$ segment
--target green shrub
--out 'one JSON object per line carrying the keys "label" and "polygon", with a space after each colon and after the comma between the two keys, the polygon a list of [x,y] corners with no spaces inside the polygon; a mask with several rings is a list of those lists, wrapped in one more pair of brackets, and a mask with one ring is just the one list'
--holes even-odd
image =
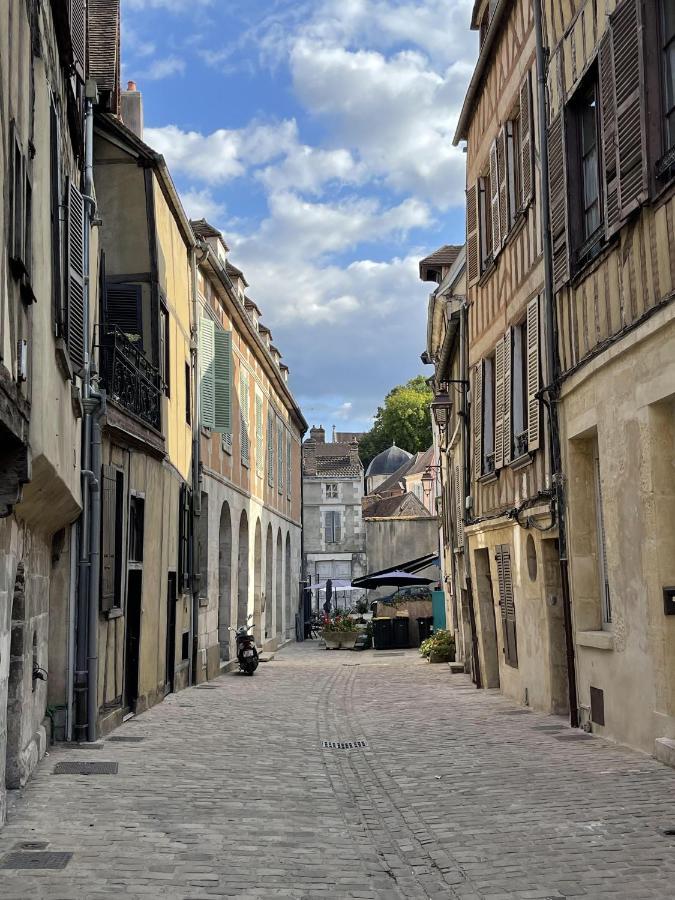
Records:
{"label": "green shrub", "polygon": [[453,634],[446,630],[440,630],[435,632],[420,645],[420,654],[425,658],[429,658],[432,654],[435,659],[442,662],[449,662],[454,660],[455,656],[455,643]]}

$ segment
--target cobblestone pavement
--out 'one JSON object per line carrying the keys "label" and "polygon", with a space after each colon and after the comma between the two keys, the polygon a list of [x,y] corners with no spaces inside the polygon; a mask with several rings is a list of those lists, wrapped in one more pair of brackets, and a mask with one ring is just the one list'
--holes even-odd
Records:
{"label": "cobblestone pavement", "polygon": [[[101,749],[54,748],[24,791],[11,798],[8,823],[0,832],[0,867],[8,852],[25,842],[46,842],[46,850],[73,852],[63,870],[0,869],[0,898],[38,898],[258,898],[461,898],[467,900],[530,900],[567,897],[606,898],[675,898],[675,855],[675,826],[675,772],[643,756],[570,731],[561,720],[520,710],[496,692],[475,692],[465,676],[452,676],[445,666],[429,666],[410,652],[391,656],[323,650],[312,643],[287,648],[250,678],[227,674],[206,688],[190,688],[124,725],[114,736],[144,738],[139,742],[104,741]],[[52,775],[55,764],[64,760],[118,761],[118,775]],[[321,740],[367,741],[367,749],[346,750],[321,749]]]}

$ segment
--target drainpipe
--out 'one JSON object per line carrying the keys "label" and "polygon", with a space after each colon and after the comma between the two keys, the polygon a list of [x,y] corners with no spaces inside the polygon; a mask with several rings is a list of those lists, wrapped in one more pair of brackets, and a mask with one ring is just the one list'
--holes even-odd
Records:
{"label": "drainpipe", "polygon": [[560,367],[557,349],[557,331],[554,304],[552,248],[550,225],[550,209],[547,117],[546,56],[543,41],[542,14],[540,0],[533,2],[535,34],[541,170],[542,226],[544,269],[544,284],[548,389],[548,429],[550,461],[557,514],[560,569],[567,665],[570,723],[573,728],[579,725],[575,661],[575,653],[569,577],[564,477],[562,471],[558,410]]}
{"label": "drainpipe", "polygon": [[[468,330],[467,323],[468,308],[466,299],[462,304],[460,312],[460,378],[465,382],[461,386],[461,405],[460,412],[463,422],[463,488],[463,498],[469,497],[471,493],[470,422],[468,396],[469,373],[468,358]],[[476,688],[482,688],[482,682],[471,570],[469,551],[469,543],[466,529],[467,517],[466,502],[462,511],[464,521],[463,538],[464,569],[467,594],[467,604],[471,637],[474,674]]]}
{"label": "drainpipe", "polygon": [[92,483],[90,492],[91,502],[90,529],[90,576],[88,606],[87,652],[87,739],[91,742],[96,741],[96,733],[98,710],[98,617],[100,596],[101,508],[101,478],[102,456],[101,420],[105,412],[105,390],[99,394],[92,391],[89,399],[96,406],[92,419],[91,465],[95,477]]}

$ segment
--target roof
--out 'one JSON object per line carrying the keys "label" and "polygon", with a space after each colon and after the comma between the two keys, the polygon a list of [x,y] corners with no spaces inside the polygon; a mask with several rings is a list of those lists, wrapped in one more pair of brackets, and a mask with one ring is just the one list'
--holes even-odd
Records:
{"label": "roof", "polygon": [[403,479],[415,461],[416,456],[414,456],[404,462],[402,466],[398,469],[383,482],[374,489],[371,493],[372,496],[378,495],[382,496],[388,492],[392,491],[401,486],[403,494],[405,492],[403,488]]}
{"label": "roof", "polygon": [[394,444],[377,455],[370,463],[366,472],[366,476],[387,475],[394,473],[406,460],[410,459],[411,454]]}
{"label": "roof", "polygon": [[[361,478],[363,473],[363,466],[359,458],[354,461],[350,445],[345,443],[318,443],[308,438],[303,445],[303,473],[309,476],[326,477],[356,477]],[[315,465],[306,465],[310,457]]]}
{"label": "roof", "polygon": [[226,271],[230,276],[233,275],[238,278],[242,281],[245,287],[249,286],[241,270],[235,266],[228,260],[227,260],[225,264]]}
{"label": "roof", "polygon": [[89,0],[88,6],[87,39],[88,75],[96,81],[98,90],[112,94],[111,108],[114,112],[118,109],[120,89],[120,60],[119,56],[120,44],[120,12],[119,3],[112,3],[108,0]]}
{"label": "roof", "polygon": [[380,498],[372,496],[363,499],[363,519],[372,519],[413,518],[435,518],[413,493],[408,492],[402,495],[385,498]]}
{"label": "roof", "polygon": [[440,271],[441,268],[452,266],[462,248],[462,245],[444,245],[436,251],[423,259],[419,263],[419,276],[422,281],[433,281],[437,279],[428,277],[430,272]]}
{"label": "roof", "polygon": [[246,296],[244,299],[244,305],[247,310],[252,309],[256,311],[258,315],[262,315],[262,312],[255,302],[250,297]]}
{"label": "roof", "polygon": [[414,458],[413,463],[406,473],[406,476],[410,476],[424,473],[429,466],[433,463],[434,451],[433,446],[426,451],[418,453]]}
{"label": "roof", "polygon": [[351,443],[356,441],[358,444],[365,434],[365,432],[343,432],[335,431],[335,441],[341,443]]}
{"label": "roof", "polygon": [[197,220],[191,220],[190,223],[196,235],[201,238],[216,237],[220,239],[225,247],[225,249],[229,251],[229,249],[223,237],[222,232],[213,226],[204,218]]}

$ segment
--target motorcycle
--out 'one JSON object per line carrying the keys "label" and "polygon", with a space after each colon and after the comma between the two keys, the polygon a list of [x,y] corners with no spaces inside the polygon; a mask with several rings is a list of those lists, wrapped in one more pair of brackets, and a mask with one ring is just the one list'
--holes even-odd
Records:
{"label": "motorcycle", "polygon": [[259,665],[259,657],[255,642],[254,636],[249,633],[248,621],[253,617],[249,616],[247,620],[247,624],[236,628],[230,627],[227,629],[235,634],[236,646],[236,653],[240,671],[247,675],[252,676]]}

